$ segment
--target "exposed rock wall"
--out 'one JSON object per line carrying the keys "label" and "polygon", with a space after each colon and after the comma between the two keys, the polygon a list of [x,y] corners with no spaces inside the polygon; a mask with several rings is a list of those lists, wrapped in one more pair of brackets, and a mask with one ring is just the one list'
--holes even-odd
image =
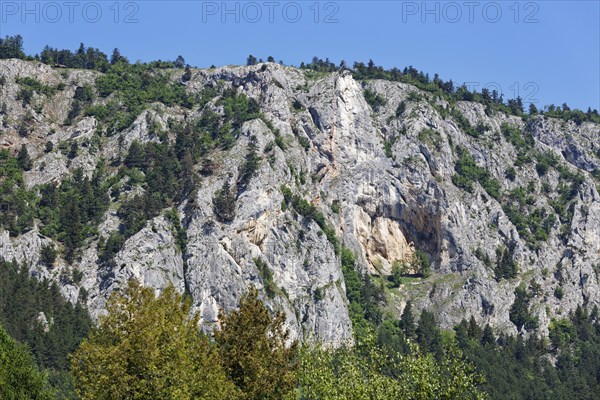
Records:
{"label": "exposed rock wall", "polygon": [[[79,283],[61,281],[65,295],[75,302],[82,287],[86,289],[88,306],[95,317],[102,313],[107,296],[133,278],[159,290],[172,283],[180,291],[188,290],[207,330],[218,324],[219,308],[233,309],[250,284],[262,289],[264,280],[255,260],[266,262],[278,291],[268,302],[270,308],[284,311],[294,337],[318,337],[329,344],[339,344],[352,338],[340,260],[318,225],[282,207],[281,184],[287,185],[322,211],[345,245],[357,253],[360,270],[373,274],[389,275],[393,262],[412,258],[416,249],[427,254],[433,266],[431,277],[402,285],[390,292],[389,308],[399,313],[409,298],[418,308],[432,308],[445,328],[471,315],[504,331],[517,332],[509,317],[516,285],[540,284],[530,303],[532,313],[539,317],[542,334],[552,317],[563,317],[579,304],[591,306],[600,304],[600,203],[596,182],[589,174],[598,168],[599,125],[587,123],[580,125],[540,117],[527,125],[519,118],[501,114],[487,115],[482,104],[461,102],[455,106],[473,126],[484,124],[488,129],[477,139],[465,133],[453,118],[440,115],[447,103],[408,84],[371,80],[365,85],[386,99],[386,104],[375,113],[363,97],[363,85],[346,72],[310,78],[301,70],[270,64],[194,71],[187,90],[196,94],[208,85],[230,87],[258,101],[262,112],[284,139],[285,151],[274,145],[271,158],[263,156],[256,174],[236,202],[236,218],[228,224],[216,221],[212,200],[215,192],[241,168],[250,137],[255,136],[259,155],[275,140],[274,132],[261,120],[246,121],[232,150],[217,150],[211,156],[216,167],[213,174],[202,178],[193,197],[175,205],[188,238],[185,250],[178,247],[172,222],[160,215],[124,243],[111,269],[98,265],[98,243],[118,227],[117,203],[111,205],[96,236],[86,242],[72,266],[60,259],[51,271],[39,263],[40,248],[51,239],[42,236],[36,228],[19,237],[10,237],[6,231],[0,232],[0,256],[27,264],[35,275],[57,279],[76,270],[84,274]],[[0,59],[0,75],[5,77],[0,103],[6,104],[0,146],[16,152],[24,142],[34,160],[33,169],[24,175],[28,189],[47,182],[58,182],[79,167],[89,176],[101,158],[113,162],[125,156],[133,140],[156,141],[147,123],[151,119],[167,130],[169,118],[182,122],[200,114],[155,103],[121,134],[97,139],[95,117],[83,117],[71,126],[64,126],[76,85],[93,84],[97,72],[67,70],[62,72],[38,63]],[[506,215],[502,204],[475,181],[470,193],[453,185],[458,145],[468,150],[475,162],[500,183],[504,194],[518,187],[528,187],[535,206],[551,211],[552,191],[559,187],[559,174],[552,169],[541,179],[533,162],[519,167],[513,181],[505,173],[514,165],[520,150],[500,133],[503,122],[532,134],[534,151],[553,152],[569,171],[581,172],[585,178],[574,199],[572,220],[552,226],[548,239],[535,247],[529,245]],[[24,107],[16,98],[19,88],[16,77],[31,76],[47,85],[66,85],[50,98],[37,94],[32,105]],[[510,245],[520,270],[516,278],[495,280],[496,249]],[[71,161],[58,151],[44,153],[45,142],[80,141],[100,142],[83,150]],[[35,118],[28,139],[17,135],[18,124],[28,112]],[[395,115],[401,100],[407,105],[403,114]],[[558,286],[564,291],[561,299],[554,294]],[[309,141],[305,150],[298,138]]]}

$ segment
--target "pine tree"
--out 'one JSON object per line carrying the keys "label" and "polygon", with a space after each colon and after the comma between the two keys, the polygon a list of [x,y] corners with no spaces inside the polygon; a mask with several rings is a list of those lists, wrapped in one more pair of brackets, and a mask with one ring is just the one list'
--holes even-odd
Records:
{"label": "pine tree", "polygon": [[182,57],[184,56],[179,55],[174,62],[174,67],[177,69],[183,69],[185,66],[185,59]]}
{"label": "pine tree", "polygon": [[483,345],[487,345],[485,344],[491,345],[495,344],[496,340],[492,329],[490,325],[486,324],[481,337],[481,344]]}
{"label": "pine tree", "polygon": [[128,154],[124,161],[125,166],[129,168],[136,168],[143,169],[146,163],[146,154],[143,147],[138,140],[135,140],[131,143]]}
{"label": "pine tree", "polygon": [[9,400],[14,399],[30,399],[49,400],[54,398],[54,394],[50,389],[47,380],[47,376],[39,371],[34,359],[25,346],[17,343],[13,338],[12,339],[0,324],[0,398]]}
{"label": "pine tree", "polygon": [[231,187],[228,180],[226,180],[223,185],[221,189],[216,192],[213,201],[213,205],[215,214],[218,220],[222,222],[231,222],[235,217],[236,196]]}
{"label": "pine tree", "polygon": [[414,338],[416,333],[416,328],[414,318],[412,311],[412,302],[408,301],[405,306],[400,320],[400,327],[405,334],[407,338]]}
{"label": "pine tree", "polygon": [[472,316],[471,315],[469,322],[468,330],[468,334],[471,339],[475,339],[479,342],[482,333],[481,329],[478,325],[474,317]]}
{"label": "pine tree", "polygon": [[33,164],[31,159],[29,155],[25,144],[22,144],[21,148],[18,154],[17,159],[19,165],[23,170],[27,171],[31,170]]}

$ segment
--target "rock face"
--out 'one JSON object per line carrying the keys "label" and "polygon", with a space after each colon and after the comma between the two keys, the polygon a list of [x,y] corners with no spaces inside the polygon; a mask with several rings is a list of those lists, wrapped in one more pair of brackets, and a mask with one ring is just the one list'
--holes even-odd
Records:
{"label": "rock face", "polygon": [[[299,70],[270,63],[256,66],[195,70],[186,88],[196,95],[206,87],[231,88],[257,101],[268,125],[261,118],[245,122],[231,149],[213,151],[213,173],[203,177],[190,197],[175,204],[181,224],[187,235],[186,248],[179,248],[175,223],[162,215],[148,221],[140,231],[127,239],[109,268],[99,262],[98,245],[119,227],[118,202],[114,197],[96,236],[88,238],[71,266],[60,258],[51,270],[39,264],[41,247],[53,241],[34,229],[18,237],[10,237],[7,231],[0,232],[0,256],[27,264],[33,274],[61,281],[64,294],[74,302],[83,288],[92,316],[101,315],[107,296],[133,278],[159,291],[170,284],[189,293],[206,329],[216,327],[220,308],[233,309],[251,284],[262,290],[266,283],[264,264],[277,290],[265,299],[271,309],[285,311],[293,337],[318,338],[334,346],[351,340],[352,332],[340,259],[317,223],[283,206],[282,183],[322,212],[342,243],[356,253],[361,272],[388,276],[394,263],[412,259],[417,249],[431,261],[431,276],[390,289],[388,307],[399,313],[409,298],[416,307],[432,309],[445,328],[471,316],[506,332],[518,332],[509,315],[516,287],[522,283],[531,292],[529,311],[539,319],[540,333],[545,334],[551,318],[562,318],[579,305],[600,305],[600,199],[593,173],[599,169],[600,126],[590,123],[576,124],[538,116],[526,121],[499,113],[489,115],[480,103],[459,102],[452,107],[473,126],[485,127],[476,138],[446,113],[452,105],[410,85],[385,81],[356,82],[347,71],[314,78]],[[78,167],[89,177],[100,159],[113,162],[126,156],[132,141],[156,141],[148,120],[168,130],[169,122],[195,118],[202,112],[155,104],[142,113],[131,126],[118,135],[98,138],[96,117],[80,117],[70,126],[64,126],[76,86],[92,85],[99,73],[86,71],[59,72],[39,63],[0,59],[0,75],[5,77],[0,94],[7,113],[0,114],[0,146],[16,153],[24,143],[33,159],[33,168],[24,174],[27,188],[68,178]],[[525,189],[528,209],[517,210],[525,216],[540,208],[543,219],[554,212],[560,189],[567,184],[564,171],[583,176],[567,206],[572,210],[568,218],[546,224],[547,238],[532,240],[508,209],[517,188]],[[216,219],[212,200],[216,192],[241,169],[251,137],[262,157],[257,170],[235,203],[235,218],[225,224]],[[495,196],[479,182],[472,180],[469,191],[455,185],[461,148],[470,155],[476,166],[501,185],[501,196]],[[17,98],[18,78],[29,76],[47,85],[65,85],[52,96],[34,95],[33,104],[24,106]],[[531,138],[530,161],[514,166],[523,149],[506,134],[505,123]],[[504,280],[497,277],[502,251],[509,249],[519,273]],[[57,149],[61,142],[98,143],[83,148],[70,160]],[[363,96],[365,86],[386,99],[385,105],[374,111]],[[35,119],[27,139],[18,135],[18,125],[28,113]],[[555,157],[547,171],[540,173],[535,155],[552,153]],[[83,277],[75,283],[60,276],[80,270]],[[48,140],[56,144],[54,151],[43,152]],[[206,107],[222,112],[213,99]],[[396,113],[401,101],[407,106],[404,112]],[[276,139],[285,145],[272,145]]]}

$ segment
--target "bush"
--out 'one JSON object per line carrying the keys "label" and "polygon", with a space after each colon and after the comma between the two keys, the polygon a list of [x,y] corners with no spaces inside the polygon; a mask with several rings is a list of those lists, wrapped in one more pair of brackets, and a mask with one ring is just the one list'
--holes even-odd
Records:
{"label": "bush", "polygon": [[428,128],[424,128],[419,132],[418,137],[419,141],[434,148],[439,149],[442,143],[442,138],[439,132]]}
{"label": "bush", "polygon": [[415,268],[418,272],[423,278],[428,278],[431,274],[431,266],[427,254],[420,250],[416,250],[414,256],[414,263]]}
{"label": "bush", "polygon": [[51,153],[54,147],[53,142],[49,141],[47,141],[44,149],[45,153]]}
{"label": "bush", "polygon": [[509,318],[515,325],[520,332],[521,329],[530,330],[535,330],[538,326],[538,320],[530,313],[529,304],[531,297],[524,287],[521,285],[515,289],[515,300],[509,311]]}
{"label": "bush", "polygon": [[406,103],[403,101],[401,101],[398,106],[395,113],[396,117],[399,117],[405,112],[406,108]]}
{"label": "bush", "polygon": [[458,146],[456,150],[459,157],[455,164],[455,169],[456,173],[452,178],[453,183],[457,186],[469,192],[473,190],[472,182],[476,181],[479,182],[489,195],[498,200],[501,198],[501,185],[496,179],[491,177],[489,172],[484,168],[477,165],[468,150]]}
{"label": "bush", "polygon": [[554,291],[554,295],[557,299],[561,300],[563,298],[564,294],[563,288],[559,286],[560,287],[556,287]]}
{"label": "bush", "polygon": [[259,258],[254,258],[253,261],[257,268],[262,280],[265,292],[269,298],[273,299],[277,293],[278,289],[273,279],[273,274],[265,261]]}
{"label": "bush", "polygon": [[372,90],[368,88],[364,90],[363,94],[366,101],[371,107],[373,111],[377,112],[388,102],[383,97]]}

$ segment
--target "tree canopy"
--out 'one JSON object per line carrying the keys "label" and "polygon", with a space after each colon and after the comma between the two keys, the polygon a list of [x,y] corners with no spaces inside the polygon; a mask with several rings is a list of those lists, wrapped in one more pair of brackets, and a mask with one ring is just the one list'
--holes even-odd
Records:
{"label": "tree canopy", "polygon": [[39,370],[32,355],[25,345],[17,343],[13,338],[12,339],[0,324],[0,398],[7,400],[24,400],[28,399],[45,400],[53,399],[53,394],[49,387],[47,380],[47,376]]}
{"label": "tree canopy", "polygon": [[289,332],[284,328],[285,318],[281,312],[271,316],[268,310],[258,296],[258,291],[252,288],[241,300],[239,310],[232,311],[229,315],[220,313],[221,329],[215,332],[215,339],[228,375],[242,392],[241,399],[248,400],[278,400],[295,398],[295,389],[297,381],[296,342],[292,341],[289,346]]}
{"label": "tree canopy", "polygon": [[137,281],[131,281],[125,292],[113,294],[107,304],[107,315],[101,319],[98,327],[70,358],[75,385],[82,399],[224,399],[237,398],[237,390],[228,379],[220,365],[217,351],[208,338],[198,331],[198,314],[190,315],[191,303],[176,292],[173,287],[166,288],[157,298],[152,289],[141,287]]}

